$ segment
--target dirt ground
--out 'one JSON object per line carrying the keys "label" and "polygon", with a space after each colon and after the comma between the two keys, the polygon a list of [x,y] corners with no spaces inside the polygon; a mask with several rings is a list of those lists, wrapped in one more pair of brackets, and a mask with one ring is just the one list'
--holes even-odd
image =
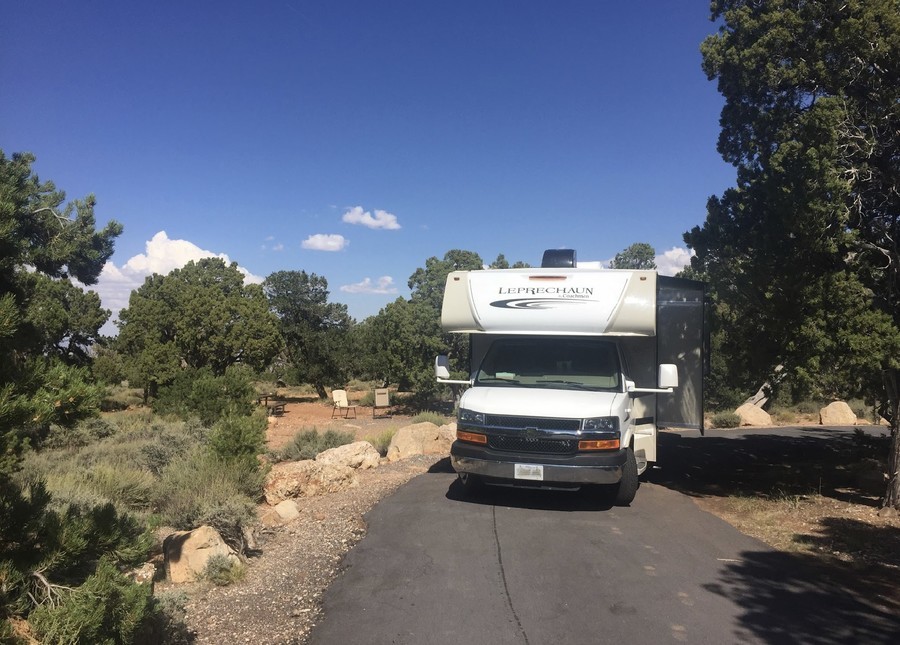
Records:
{"label": "dirt ground", "polygon": [[[412,417],[398,405],[389,410],[379,408],[374,416],[372,407],[356,405],[355,409],[337,412],[330,401],[321,401],[313,397],[297,397],[283,396],[279,399],[285,401],[284,413],[277,416],[270,416],[267,434],[267,445],[270,450],[276,450],[288,442],[298,433],[304,430],[316,428],[320,433],[329,430],[336,430],[344,432],[354,432],[357,440],[364,440],[389,430],[395,430],[409,424]],[[353,404],[354,400],[351,395],[350,403]]]}

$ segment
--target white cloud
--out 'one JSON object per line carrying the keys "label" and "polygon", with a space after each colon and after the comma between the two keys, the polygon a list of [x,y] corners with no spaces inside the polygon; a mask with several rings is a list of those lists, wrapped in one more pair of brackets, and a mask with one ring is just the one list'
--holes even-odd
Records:
{"label": "white cloud", "polygon": [[310,250],[327,251],[331,252],[343,250],[349,243],[344,237],[338,234],[316,234],[310,236],[301,243],[302,248]]}
{"label": "white cloud", "polygon": [[401,228],[395,215],[383,210],[375,210],[374,217],[369,211],[364,211],[361,206],[355,206],[346,212],[342,217],[343,222],[356,225],[362,225],[372,229],[396,230]]}
{"label": "white cloud", "polygon": [[680,247],[671,247],[673,248],[661,254],[655,255],[655,261],[658,273],[663,275],[672,276],[679,272],[686,266],[690,264],[690,260],[695,254],[695,251]]}
{"label": "white cloud", "polygon": [[[87,288],[97,292],[101,299],[103,307],[112,310],[111,321],[116,320],[119,310],[127,306],[132,291],[140,287],[148,276],[154,273],[165,275],[175,269],[185,266],[188,262],[210,257],[218,257],[228,264],[232,263],[227,254],[205,250],[186,240],[170,240],[165,231],[160,231],[150,240],[146,242],[145,253],[133,256],[121,268],[110,262],[106,263],[99,277],[97,284]],[[238,270],[244,277],[246,283],[261,283],[264,279],[239,266]],[[108,322],[101,331],[108,335],[115,334],[115,328]]]}
{"label": "white cloud", "polygon": [[375,284],[368,276],[362,282],[348,285],[344,285],[339,288],[340,291],[348,293],[385,294],[397,294],[398,290],[394,284],[393,278],[389,276],[381,276]]}

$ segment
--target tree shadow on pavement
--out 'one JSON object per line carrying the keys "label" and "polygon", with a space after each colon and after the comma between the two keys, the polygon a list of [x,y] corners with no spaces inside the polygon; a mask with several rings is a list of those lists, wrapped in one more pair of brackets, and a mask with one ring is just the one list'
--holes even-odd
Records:
{"label": "tree shadow on pavement", "polygon": [[823,429],[811,428],[798,430],[789,435],[770,432],[736,433],[734,437],[712,436],[688,436],[666,432],[660,433],[658,444],[658,467],[647,472],[649,481],[696,496],[755,495],[803,495],[815,493],[841,500],[875,507],[884,487],[876,481],[864,481],[859,465],[863,449],[856,435],[850,432],[834,432]]}
{"label": "tree shadow on pavement", "polygon": [[[730,599],[745,610],[740,619],[743,627],[766,643],[900,643],[900,597],[897,580],[900,569],[900,529],[889,525],[881,526],[844,517],[823,517],[807,532],[794,534],[793,541],[815,549],[817,554],[770,551],[744,552],[740,561],[724,565],[720,580],[707,586],[707,590]],[[651,482],[697,497],[754,496],[774,499],[815,494],[846,502],[876,507],[883,483],[860,481],[861,471],[853,465],[865,460],[871,463],[882,447],[879,441],[868,441],[859,433],[812,428],[775,431],[735,432],[733,436],[688,436],[672,433],[659,434],[659,467],[647,473]]]}
{"label": "tree shadow on pavement", "polygon": [[728,564],[722,569],[720,581],[705,585],[708,591],[727,598],[744,610],[739,619],[742,628],[766,643],[842,644],[847,643],[896,643],[900,634],[900,606],[895,599],[894,583],[890,576],[860,575],[858,568],[836,562],[826,566],[815,556],[770,551],[742,553],[742,561]]}

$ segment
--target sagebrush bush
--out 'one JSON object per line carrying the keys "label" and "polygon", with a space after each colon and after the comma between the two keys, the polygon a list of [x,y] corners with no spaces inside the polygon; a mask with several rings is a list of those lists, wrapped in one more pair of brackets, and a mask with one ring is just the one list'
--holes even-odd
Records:
{"label": "sagebrush bush", "polygon": [[203,572],[202,577],[207,580],[218,586],[227,586],[242,579],[245,574],[245,568],[241,562],[233,558],[220,554],[210,557]]}
{"label": "sagebrush bush", "polygon": [[741,420],[740,416],[734,412],[720,412],[713,415],[712,422],[715,428],[736,428],[740,426]]}
{"label": "sagebrush bush", "polygon": [[294,436],[292,440],[273,455],[277,461],[293,461],[313,459],[320,453],[328,449],[351,443],[356,439],[352,432],[342,432],[330,430],[320,434],[316,428],[304,428]]}
{"label": "sagebrush bush", "polygon": [[231,546],[240,544],[242,528],[255,520],[255,503],[262,495],[265,474],[256,460],[244,460],[226,461],[201,447],[170,464],[163,472],[155,494],[155,507],[162,523],[184,530],[190,530],[204,524],[212,525]]}
{"label": "sagebrush bush", "polygon": [[366,438],[366,441],[372,444],[382,457],[386,456],[391,440],[396,433],[396,429],[387,429],[378,434]]}
{"label": "sagebrush bush", "polygon": [[443,415],[439,413],[430,411],[426,411],[418,414],[411,419],[411,423],[418,423],[429,422],[439,426],[443,425],[447,423],[447,418]]}

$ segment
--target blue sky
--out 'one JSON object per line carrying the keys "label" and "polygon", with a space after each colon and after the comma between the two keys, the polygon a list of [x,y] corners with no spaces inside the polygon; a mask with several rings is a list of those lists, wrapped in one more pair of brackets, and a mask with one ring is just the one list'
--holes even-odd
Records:
{"label": "blue sky", "polygon": [[98,226],[114,218],[125,227],[97,289],[107,307],[116,311],[150,271],[164,272],[204,255],[220,255],[238,263],[253,281],[279,270],[306,270],[326,277],[333,301],[346,303],[352,316],[361,320],[408,291],[407,279],[428,258],[455,248],[477,251],[488,264],[499,254],[538,265],[544,248],[575,247],[580,260],[605,261],[635,241],[651,243],[665,266],[685,261],[682,233],[704,221],[706,199],[734,182],[734,171],[715,150],[722,99],[700,69],[699,43],[716,28],[708,19],[708,1],[517,1],[293,0],[152,2],[1,0],[3,17],[0,45],[0,147],[7,153],[33,151],[39,177],[53,180],[71,199],[96,194]]}

